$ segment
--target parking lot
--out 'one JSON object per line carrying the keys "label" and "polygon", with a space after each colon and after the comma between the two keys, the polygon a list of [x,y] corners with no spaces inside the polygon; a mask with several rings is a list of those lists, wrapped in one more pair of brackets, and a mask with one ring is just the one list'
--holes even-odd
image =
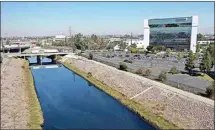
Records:
{"label": "parking lot", "polygon": [[[176,67],[179,71],[184,72],[186,58],[182,58],[182,60],[178,61],[176,56],[167,57],[163,58],[162,56],[149,55],[141,54],[126,54],[123,52],[119,52],[111,53],[108,52],[104,53],[93,53],[94,60],[100,61],[110,64],[115,67],[119,66],[120,62],[122,62],[126,59],[132,61],[132,63],[126,63],[128,67],[129,70],[135,71],[140,68],[142,67],[150,69],[153,72],[151,73],[152,77],[157,77],[160,73],[163,70],[167,72],[173,67]],[[206,80],[201,79],[194,76],[191,76],[187,74],[177,74],[171,75],[173,74],[167,74],[167,83],[173,86],[183,86],[184,90],[196,92],[195,93],[201,92],[205,92],[206,88],[211,84],[211,82]],[[195,70],[199,71],[198,67]],[[198,62],[196,62],[197,67],[198,66]]]}

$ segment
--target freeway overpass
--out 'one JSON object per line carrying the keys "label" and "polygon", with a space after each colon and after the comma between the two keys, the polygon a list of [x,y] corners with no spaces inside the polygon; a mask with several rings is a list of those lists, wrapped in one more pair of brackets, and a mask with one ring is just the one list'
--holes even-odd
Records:
{"label": "freeway overpass", "polygon": [[63,56],[69,54],[69,53],[62,52],[59,52],[55,53],[24,53],[26,54],[20,53],[9,53],[4,55],[7,55],[9,57],[27,57],[42,56],[47,56],[58,55]]}
{"label": "freeway overpass", "polygon": [[37,59],[37,64],[42,65],[42,59],[45,57],[50,58],[54,64],[56,62],[55,60],[56,56],[63,56],[68,54],[70,53],[61,52],[57,52],[55,53],[24,53],[26,54],[18,53],[5,53],[4,55],[8,56],[9,57],[14,57],[27,59],[25,58],[30,57],[35,57],[36,55]]}
{"label": "freeway overpass", "polygon": [[31,45],[29,44],[21,45],[23,44],[14,44],[10,45],[4,45],[2,46],[1,44],[1,51],[3,52],[7,52],[16,51],[21,52],[25,50],[26,49],[31,48]]}

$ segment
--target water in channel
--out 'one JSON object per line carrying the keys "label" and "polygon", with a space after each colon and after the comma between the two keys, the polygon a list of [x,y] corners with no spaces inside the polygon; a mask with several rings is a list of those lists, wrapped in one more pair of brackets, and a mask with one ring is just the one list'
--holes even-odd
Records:
{"label": "water in channel", "polygon": [[[95,87],[89,83],[84,79],[74,73],[63,66],[58,67],[41,67],[39,68],[31,67],[31,69],[34,79],[36,89],[37,93],[43,113],[44,120],[44,124],[43,129],[105,129],[156,129],[150,125],[136,115],[118,102],[113,98],[108,95]],[[35,58],[29,58],[30,63],[35,62]],[[48,61],[46,58],[42,61]]]}

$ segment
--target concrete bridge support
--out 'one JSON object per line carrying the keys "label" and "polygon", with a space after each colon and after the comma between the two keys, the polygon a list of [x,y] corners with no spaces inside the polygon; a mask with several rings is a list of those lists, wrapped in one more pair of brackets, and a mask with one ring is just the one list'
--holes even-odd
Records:
{"label": "concrete bridge support", "polygon": [[41,66],[42,62],[40,56],[37,56],[37,64],[40,64]]}
{"label": "concrete bridge support", "polygon": [[49,58],[53,61],[50,62],[55,63],[56,63],[56,55],[52,55],[47,58]]}

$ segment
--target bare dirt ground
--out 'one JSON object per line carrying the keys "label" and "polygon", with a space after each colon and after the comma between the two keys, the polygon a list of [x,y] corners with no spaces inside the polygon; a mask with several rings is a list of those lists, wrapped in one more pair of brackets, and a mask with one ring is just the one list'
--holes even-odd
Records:
{"label": "bare dirt ground", "polygon": [[22,68],[23,62],[22,60],[12,59],[4,59],[2,64],[1,65],[1,129],[26,129],[28,128],[27,123],[29,119],[27,98],[27,94],[25,91],[25,86],[23,82]]}
{"label": "bare dirt ground", "polygon": [[117,69],[100,63],[95,61],[89,60],[85,58],[74,55],[70,55],[72,56],[67,56],[62,59],[62,61],[68,60],[73,65],[86,73],[91,72],[92,76],[106,84],[112,88],[126,95],[127,97],[140,103],[148,110],[155,114],[163,117],[169,121],[172,122],[181,128],[186,129],[214,129],[214,103],[212,100],[204,98],[200,96],[174,88],[158,82],[153,81],[149,79],[136,75],[126,72],[118,70]]}

